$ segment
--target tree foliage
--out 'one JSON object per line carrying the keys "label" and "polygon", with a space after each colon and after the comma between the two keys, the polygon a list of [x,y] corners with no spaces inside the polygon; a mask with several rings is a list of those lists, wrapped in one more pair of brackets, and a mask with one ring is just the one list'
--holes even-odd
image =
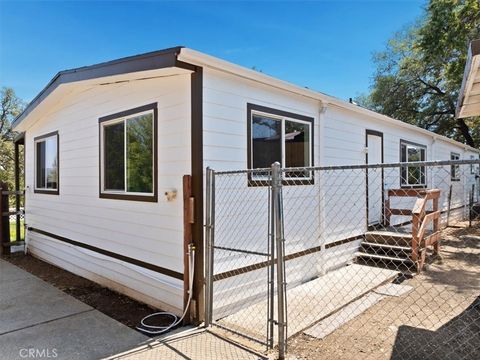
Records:
{"label": "tree foliage", "polygon": [[14,187],[14,148],[13,139],[15,135],[12,131],[11,127],[13,119],[24,109],[24,102],[19,99],[15,94],[14,89],[3,87],[0,91],[0,182],[6,182],[12,190]]}
{"label": "tree foliage", "polygon": [[470,41],[480,37],[480,2],[476,0],[430,0],[423,16],[412,26],[395,34],[389,41],[385,50],[373,56],[377,67],[370,94],[356,98],[357,103],[373,110],[466,143],[472,146],[480,146],[480,118],[455,119],[455,110],[467,56],[467,52]]}

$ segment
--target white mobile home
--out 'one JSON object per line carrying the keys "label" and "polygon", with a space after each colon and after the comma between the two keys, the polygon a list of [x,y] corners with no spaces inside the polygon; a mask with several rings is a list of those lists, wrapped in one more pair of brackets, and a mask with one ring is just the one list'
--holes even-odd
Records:
{"label": "white mobile home", "polygon": [[[188,270],[185,246],[192,240],[196,245],[195,287],[196,313],[201,320],[203,309],[204,246],[203,242],[205,171],[207,166],[220,170],[264,167],[279,160],[284,167],[342,165],[419,160],[450,160],[453,155],[461,159],[479,158],[477,150],[455,141],[312,90],[306,89],[186,48],[176,47],[58,73],[15,121],[14,130],[22,133],[25,146],[26,223],[28,251],[35,256],[152,305],[179,313],[184,305]],[[359,243],[352,242],[341,246],[343,256],[333,250],[327,261],[333,266],[343,262]],[[311,221],[334,223],[335,219],[326,219],[324,215],[312,212]],[[416,184],[394,182],[396,186],[430,186],[432,178]],[[185,210],[186,199],[194,198],[192,212]],[[191,176],[191,195],[189,188],[185,175]],[[308,181],[299,186],[309,189]],[[374,218],[377,210],[371,209],[370,213]]]}

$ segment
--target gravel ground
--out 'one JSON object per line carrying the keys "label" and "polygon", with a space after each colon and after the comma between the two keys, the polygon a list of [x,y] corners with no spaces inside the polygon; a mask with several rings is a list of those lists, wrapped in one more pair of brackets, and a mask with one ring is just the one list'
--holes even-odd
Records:
{"label": "gravel ground", "polygon": [[446,359],[480,359],[480,228],[449,228],[443,232],[442,249],[442,261],[437,260],[428,265],[426,271],[403,282],[414,287],[413,291],[400,297],[387,297],[366,311],[323,339],[318,339],[302,334],[290,339],[288,345],[288,359]]}

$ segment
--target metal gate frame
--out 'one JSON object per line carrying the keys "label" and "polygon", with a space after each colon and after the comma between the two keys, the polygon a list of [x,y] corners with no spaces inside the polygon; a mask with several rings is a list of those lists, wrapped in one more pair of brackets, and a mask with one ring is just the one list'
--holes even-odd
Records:
{"label": "metal gate frame", "polygon": [[[278,325],[279,353],[284,354],[287,329],[286,316],[286,284],[285,280],[284,253],[282,188],[282,171],[279,163],[275,163],[267,170],[270,174],[268,199],[269,213],[269,227],[268,242],[269,256],[267,260],[270,264],[268,270],[267,330],[265,346],[271,350],[274,345],[274,337],[275,325]],[[215,233],[216,177],[221,175],[238,174],[245,174],[250,175],[256,171],[265,171],[265,169],[217,172],[210,168],[206,169],[206,222],[205,226],[206,248],[206,274],[206,298],[205,323],[206,327],[214,325],[224,327],[215,323],[213,316],[214,290],[213,291],[214,273]],[[278,306],[277,319],[274,319],[274,305]],[[236,334],[254,340],[246,334]],[[275,286],[277,286],[276,303],[275,302]]]}

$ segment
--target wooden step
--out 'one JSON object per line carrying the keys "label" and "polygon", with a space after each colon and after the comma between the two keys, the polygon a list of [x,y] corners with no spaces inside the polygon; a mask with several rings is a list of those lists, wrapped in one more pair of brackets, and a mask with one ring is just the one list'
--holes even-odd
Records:
{"label": "wooden step", "polygon": [[386,231],[377,230],[375,231],[369,231],[365,233],[365,241],[371,243],[385,244],[390,245],[404,247],[411,247],[412,237],[411,233],[402,232]]}
{"label": "wooden step", "polygon": [[410,247],[378,243],[362,242],[360,251],[363,253],[388,257],[403,258],[410,257],[412,250]]}
{"label": "wooden step", "polygon": [[412,248],[408,246],[402,246],[379,243],[363,242],[361,243],[362,247],[364,245],[372,247],[377,247],[386,248],[394,250],[404,251],[407,252],[411,252],[412,250]]}
{"label": "wooden step", "polygon": [[380,255],[373,254],[360,252],[357,252],[356,255],[358,257],[380,260],[387,262],[398,262],[409,263],[413,263],[410,258],[405,258],[395,257]]}

